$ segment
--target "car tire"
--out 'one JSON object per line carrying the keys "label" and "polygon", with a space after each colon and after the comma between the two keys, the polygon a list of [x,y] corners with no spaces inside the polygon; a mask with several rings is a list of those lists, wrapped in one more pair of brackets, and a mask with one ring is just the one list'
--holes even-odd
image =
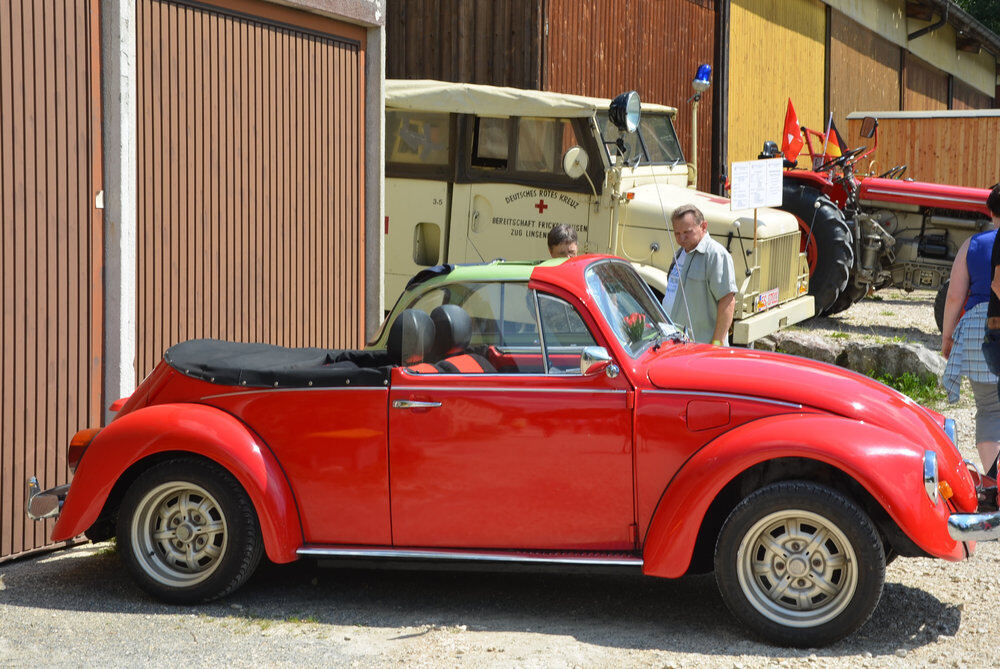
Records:
{"label": "car tire", "polygon": [[737,619],[768,641],[782,646],[819,647],[832,643],[856,631],[871,615],[880,598],[884,582],[886,557],[879,533],[865,512],[841,493],[823,485],[806,481],[787,481],[767,485],[748,496],[728,515],[716,543],[715,564],[716,579],[724,601]]}
{"label": "car tire", "polygon": [[117,529],[117,544],[124,563],[140,587],[155,597],[170,603],[188,604],[208,601],[230,594],[247,580],[260,562],[263,550],[258,518],[249,497],[234,477],[221,467],[210,462],[192,458],[163,461],[144,472],[129,486],[119,510]]}
{"label": "car tire", "polygon": [[814,296],[816,315],[824,315],[828,313],[847,286],[855,262],[851,231],[842,212],[835,203],[816,189],[786,180],[783,189],[783,203],[780,208],[792,214],[798,219],[802,240],[802,250],[806,252],[810,270],[809,293]]}
{"label": "car tire", "polygon": [[943,331],[943,323],[945,306],[950,279],[950,278],[944,281],[936,294],[934,304],[934,317],[939,331]]}

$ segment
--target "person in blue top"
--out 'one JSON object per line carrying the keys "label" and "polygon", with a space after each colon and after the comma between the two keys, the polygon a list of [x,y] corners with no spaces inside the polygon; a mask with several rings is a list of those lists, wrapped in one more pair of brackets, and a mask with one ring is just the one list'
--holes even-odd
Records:
{"label": "person in blue top", "polygon": [[987,360],[989,353],[984,354],[983,343],[987,330],[987,320],[992,294],[991,286],[994,275],[993,251],[1000,219],[1000,188],[994,188],[987,201],[992,214],[993,229],[974,235],[960,247],[952,266],[943,319],[941,352],[948,362],[941,382],[947,391],[949,402],[957,402],[962,375],[969,377],[976,404],[976,436],[977,448],[984,468],[992,471],[995,476],[997,458],[1000,453],[1000,399],[998,395],[998,377]]}

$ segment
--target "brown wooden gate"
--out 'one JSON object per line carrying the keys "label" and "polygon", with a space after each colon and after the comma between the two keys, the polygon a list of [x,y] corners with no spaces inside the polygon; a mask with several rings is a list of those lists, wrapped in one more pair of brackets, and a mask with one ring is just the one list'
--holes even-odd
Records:
{"label": "brown wooden gate", "polygon": [[25,517],[26,479],[35,474],[45,487],[66,483],[68,476],[64,454],[70,438],[77,429],[98,425],[101,419],[102,325],[102,218],[94,203],[101,181],[98,0],[6,0],[0,4],[0,215],[3,227],[0,266],[2,297],[0,361],[2,408],[0,431],[0,561],[46,546],[54,522],[36,523]]}
{"label": "brown wooden gate", "polygon": [[166,347],[189,338],[212,337],[295,346],[353,347],[363,345],[364,283],[364,31],[357,27],[283,7],[248,0],[191,5],[163,0],[137,1],[138,160],[137,373],[140,379],[156,365]]}

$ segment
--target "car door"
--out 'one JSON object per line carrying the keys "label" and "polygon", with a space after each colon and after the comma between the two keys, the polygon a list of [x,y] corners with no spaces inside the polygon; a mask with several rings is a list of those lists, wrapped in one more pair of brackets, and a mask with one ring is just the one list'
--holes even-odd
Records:
{"label": "car door", "polygon": [[[628,383],[622,374],[613,378],[604,372],[584,375],[579,371],[579,356],[584,344],[596,342],[571,304],[552,296],[539,296],[539,309],[530,309],[536,296],[523,284],[506,284],[502,307],[493,299],[466,299],[463,304],[475,323],[473,345],[507,373],[449,374],[421,374],[394,368],[390,387],[389,446],[392,533],[395,546],[573,550],[628,550],[634,547],[631,411],[627,408]],[[573,332],[549,333],[550,344],[543,348],[532,311],[573,326]]]}

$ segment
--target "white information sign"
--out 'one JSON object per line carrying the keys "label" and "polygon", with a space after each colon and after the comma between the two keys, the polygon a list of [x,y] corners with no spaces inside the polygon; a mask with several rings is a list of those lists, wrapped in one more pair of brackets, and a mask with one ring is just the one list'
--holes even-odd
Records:
{"label": "white information sign", "polygon": [[770,159],[736,162],[732,163],[731,182],[731,210],[739,210],[782,205],[783,158]]}

